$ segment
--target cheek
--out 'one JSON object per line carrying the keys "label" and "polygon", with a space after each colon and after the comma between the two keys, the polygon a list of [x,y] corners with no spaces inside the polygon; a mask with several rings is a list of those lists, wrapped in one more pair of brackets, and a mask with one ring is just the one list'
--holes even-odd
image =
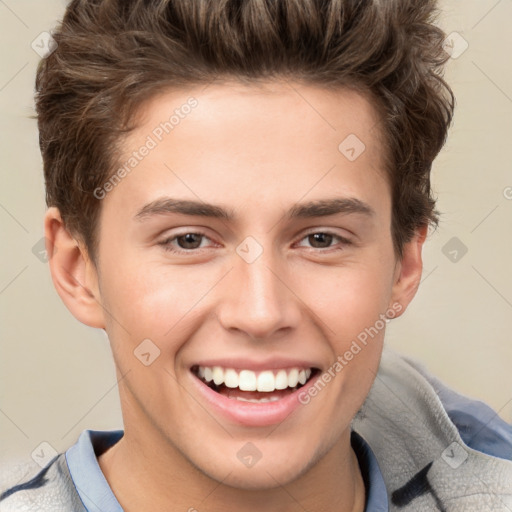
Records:
{"label": "cheek", "polygon": [[[212,276],[212,269],[192,270],[184,266],[173,267],[151,261],[133,262],[120,260],[111,266],[112,270],[104,279],[104,303],[114,319],[124,326],[134,340],[139,339],[150,338],[163,347],[189,324],[202,310],[201,299],[206,296],[218,279],[216,271]],[[114,321],[112,328],[119,330]],[[127,335],[120,332],[121,336]]]}
{"label": "cheek", "polygon": [[301,290],[297,293],[315,314],[329,339],[337,339],[343,346],[348,341],[356,338],[361,331],[375,324],[381,314],[386,311],[391,294],[391,267],[373,262],[366,265],[362,263],[336,268],[330,267],[318,268],[309,276],[297,281],[295,290]]}
{"label": "cheek", "polygon": [[[229,292],[226,282],[219,283],[226,271],[224,266],[212,264],[196,265],[169,265],[158,256],[158,261],[150,258],[123,257],[123,251],[113,249],[109,260],[103,262],[102,283],[102,297],[104,306],[111,315],[110,326],[113,334],[124,327],[119,335],[125,339],[128,332],[134,344],[145,338],[153,339],[160,346],[167,346],[172,338],[182,339],[190,326],[197,325],[214,296],[216,301],[222,300],[223,294]],[[383,250],[366,252],[362,258],[347,258],[340,266],[301,263],[284,277],[293,292],[287,300],[298,301],[297,307],[305,306],[315,314],[312,318],[329,338],[339,338],[343,344],[354,338],[363,330],[372,325],[386,309],[389,300],[392,269],[387,259],[381,257]],[[207,297],[215,287],[215,293]]]}

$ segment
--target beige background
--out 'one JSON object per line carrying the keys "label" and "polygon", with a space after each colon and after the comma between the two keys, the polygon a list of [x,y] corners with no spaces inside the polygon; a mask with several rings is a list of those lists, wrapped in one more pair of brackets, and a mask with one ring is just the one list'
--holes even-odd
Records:
{"label": "beige background", "polygon": [[[459,392],[488,402],[505,420],[512,422],[512,106],[512,70],[510,65],[512,2],[508,0],[451,0],[442,2],[443,14],[440,23],[447,33],[458,32],[470,46],[458,59],[451,59],[446,76],[457,97],[456,115],[447,145],[435,163],[433,181],[443,215],[440,228],[430,238],[425,249],[424,279],[418,295],[405,316],[392,322],[387,333],[388,345],[423,361],[431,371]],[[82,325],[65,309],[53,287],[47,265],[31,252],[42,237],[42,220],[45,209],[42,168],[35,121],[31,120],[34,73],[39,58],[30,45],[41,32],[51,29],[64,10],[64,0],[0,0],[0,113],[1,166],[0,211],[1,238],[0,295],[1,384],[0,405],[1,458],[29,458],[42,441],[60,452],[72,444],[83,429],[122,428],[114,369],[107,340],[103,332]],[[450,260],[441,250],[455,236],[469,249],[456,263]]]}

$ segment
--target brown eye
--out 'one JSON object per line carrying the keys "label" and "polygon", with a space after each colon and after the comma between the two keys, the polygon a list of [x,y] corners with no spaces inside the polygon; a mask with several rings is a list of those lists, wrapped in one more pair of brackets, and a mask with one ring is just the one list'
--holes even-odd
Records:
{"label": "brown eye", "polygon": [[[350,240],[344,237],[334,233],[321,231],[317,231],[305,235],[300,242],[299,246],[308,248],[313,250],[315,249],[322,253],[326,253],[345,249],[353,243]],[[328,251],[321,249],[331,249]],[[303,243],[307,241],[307,245]]]}
{"label": "brown eye", "polygon": [[196,233],[186,233],[186,234],[176,237],[177,242],[179,247],[183,249],[194,249],[198,248],[201,244],[201,239],[203,235]]}
{"label": "brown eye", "polygon": [[319,232],[321,233],[316,233],[308,235],[308,239],[312,247],[317,248],[323,248],[330,247],[331,243],[333,239],[333,235],[327,233],[323,233]]}
{"label": "brown eye", "polygon": [[173,253],[186,255],[187,254],[194,254],[200,252],[208,247],[208,242],[211,241],[204,233],[198,232],[187,232],[169,237],[158,243],[167,251]]}

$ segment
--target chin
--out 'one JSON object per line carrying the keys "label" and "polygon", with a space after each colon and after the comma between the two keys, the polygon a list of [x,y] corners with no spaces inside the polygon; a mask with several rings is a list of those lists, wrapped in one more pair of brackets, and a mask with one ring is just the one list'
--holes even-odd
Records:
{"label": "chin", "polygon": [[[221,461],[213,468],[211,464],[195,465],[199,470],[210,478],[227,486],[242,490],[252,491],[259,491],[268,490],[286,485],[298,479],[320,460],[321,454],[317,452],[308,453],[308,451],[300,448],[300,443],[292,443],[295,448],[291,447],[287,444],[279,452],[275,444],[272,446],[262,447],[261,457],[245,463],[236,456],[226,458],[226,452],[214,456]],[[255,441],[260,447],[262,442]],[[247,453],[252,452],[248,448]]]}
{"label": "chin", "polygon": [[251,491],[262,491],[277,488],[290,483],[298,478],[302,472],[296,467],[290,468],[288,462],[284,462],[278,466],[274,464],[258,465],[258,467],[240,469],[239,465],[230,468],[231,472],[227,477],[221,478],[222,484],[242,490]]}

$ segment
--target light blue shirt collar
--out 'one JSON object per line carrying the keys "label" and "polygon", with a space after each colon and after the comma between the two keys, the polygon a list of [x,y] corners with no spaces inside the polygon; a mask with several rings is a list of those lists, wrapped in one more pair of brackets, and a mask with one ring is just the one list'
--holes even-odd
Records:
{"label": "light blue shirt collar", "polygon": [[78,441],[65,452],[66,458],[72,480],[83,503],[88,512],[124,512],[111,489],[97,461],[97,456],[104,452],[108,448],[117,442],[124,434],[123,430],[107,431],[84,430],[79,437]]}

